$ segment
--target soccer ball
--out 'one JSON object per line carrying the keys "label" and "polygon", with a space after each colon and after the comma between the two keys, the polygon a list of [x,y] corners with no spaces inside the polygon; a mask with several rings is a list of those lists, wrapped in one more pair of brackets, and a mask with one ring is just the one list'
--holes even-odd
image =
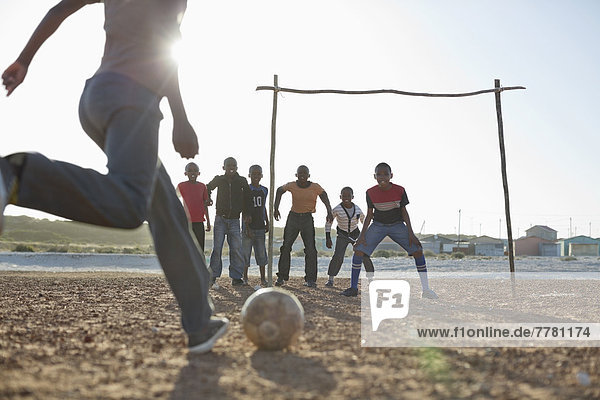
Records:
{"label": "soccer ball", "polygon": [[280,350],[294,344],[302,332],[304,321],[304,311],[300,302],[291,292],[278,288],[263,288],[252,294],[246,301],[241,310],[241,319],[244,330],[247,336],[258,348],[266,350]]}

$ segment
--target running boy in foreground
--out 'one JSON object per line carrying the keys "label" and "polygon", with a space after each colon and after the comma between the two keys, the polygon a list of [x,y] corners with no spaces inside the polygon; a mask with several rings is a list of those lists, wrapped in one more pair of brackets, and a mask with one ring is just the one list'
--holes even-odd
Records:
{"label": "running boy in foreground", "polygon": [[379,184],[368,189],[366,194],[368,210],[363,227],[363,230],[358,239],[354,251],[352,262],[351,286],[340,294],[347,296],[358,296],[358,282],[362,263],[365,255],[370,256],[379,243],[387,236],[406,250],[409,255],[413,255],[422,286],[422,297],[432,299],[438,298],[434,291],[430,289],[428,284],[427,269],[422,247],[420,242],[413,232],[406,206],[409,202],[404,187],[389,182],[393,176],[390,166],[386,163],[381,163],[376,166],[374,177]]}
{"label": "running boy in foreground", "polygon": [[[167,97],[173,118],[173,143],[176,151],[184,158],[193,158],[198,152],[197,136],[187,117],[179,89],[177,66],[168,55],[170,47],[180,36],[179,25],[188,3],[184,0],[104,0],[106,41],[100,67],[86,83],[79,104],[79,118],[85,133],[106,153],[108,173],[104,174],[69,163],[51,160],[38,153],[18,153],[0,158],[0,217],[8,203],[45,212],[76,221],[115,228],[137,228],[147,219],[154,241],[156,254],[181,310],[183,327],[187,334],[189,351],[201,353],[209,351],[217,339],[225,333],[229,322],[226,318],[211,317],[213,309],[208,293],[209,276],[205,262],[190,233],[185,212],[166,171],[158,158],[158,133],[162,115],[159,105],[162,98]],[[8,96],[24,81],[31,61],[41,46],[58,28],[65,19],[85,6],[102,0],[63,0],[50,9],[38,26],[18,57],[1,75]],[[63,77],[50,77],[57,81],[59,92]],[[55,60],[62,63],[74,60]]]}

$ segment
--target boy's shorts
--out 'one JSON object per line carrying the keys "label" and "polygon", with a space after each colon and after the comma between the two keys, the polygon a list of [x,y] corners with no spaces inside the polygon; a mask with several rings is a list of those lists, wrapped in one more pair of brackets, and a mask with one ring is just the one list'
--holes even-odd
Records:
{"label": "boy's shorts", "polygon": [[242,234],[242,253],[245,265],[250,266],[252,249],[254,247],[255,260],[258,266],[265,266],[268,262],[265,242],[266,234],[264,229],[251,229],[252,236],[247,236],[245,232]]}
{"label": "boy's shorts", "polygon": [[415,243],[409,245],[408,229],[404,223],[400,222],[392,224],[383,224],[379,222],[373,222],[369,226],[365,235],[366,244],[360,244],[354,247],[354,251],[360,251],[370,256],[382,240],[388,235],[392,240],[398,244],[410,255],[417,251],[422,249],[422,247]]}

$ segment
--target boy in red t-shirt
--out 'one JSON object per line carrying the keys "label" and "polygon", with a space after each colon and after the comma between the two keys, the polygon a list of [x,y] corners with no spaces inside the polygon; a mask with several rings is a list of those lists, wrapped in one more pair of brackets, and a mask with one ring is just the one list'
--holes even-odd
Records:
{"label": "boy in red t-shirt", "polygon": [[[188,177],[188,181],[179,183],[177,187],[177,192],[183,199],[186,212],[192,225],[192,229],[203,252],[204,251],[205,241],[205,233],[211,230],[210,218],[205,203],[208,199],[208,193],[205,184],[196,180],[199,175],[199,168],[196,163],[191,162],[186,165],[184,174]],[[207,225],[205,230],[204,222],[206,218]]]}

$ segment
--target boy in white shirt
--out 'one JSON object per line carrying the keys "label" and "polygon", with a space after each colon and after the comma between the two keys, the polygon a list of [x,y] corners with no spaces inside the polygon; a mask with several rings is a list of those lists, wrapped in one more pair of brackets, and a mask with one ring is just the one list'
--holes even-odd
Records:
{"label": "boy in white shirt", "polygon": [[[344,260],[345,254],[348,244],[354,244],[360,234],[358,226],[358,222],[363,223],[365,218],[364,214],[358,206],[352,202],[353,198],[353,190],[349,187],[344,187],[341,191],[340,198],[342,202],[333,208],[332,212],[337,224],[336,232],[337,232],[336,244],[334,254],[329,264],[328,273],[329,278],[325,286],[329,287],[333,287],[334,278],[339,272]],[[363,264],[367,273],[367,277],[372,278],[374,274],[374,267],[370,257],[366,255],[363,259]],[[327,221],[325,226],[326,240],[326,244],[327,248],[332,248],[331,232],[332,222]]]}

